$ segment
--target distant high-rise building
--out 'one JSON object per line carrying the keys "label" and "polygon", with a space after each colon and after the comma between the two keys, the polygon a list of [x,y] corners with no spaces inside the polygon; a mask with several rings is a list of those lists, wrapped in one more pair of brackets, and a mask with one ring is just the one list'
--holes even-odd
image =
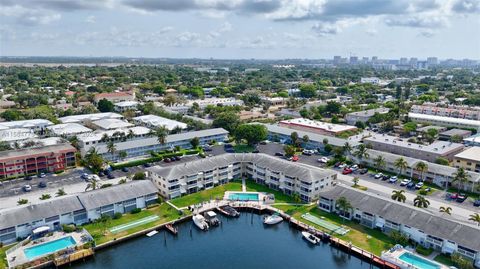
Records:
{"label": "distant high-rise building", "polygon": [[374,64],[378,62],[378,57],[376,56],[372,56],[372,60],[371,60],[373,64],[374,62]]}
{"label": "distant high-rise building", "polygon": [[333,63],[335,64],[339,64],[341,61],[341,56],[334,56],[333,59]]}
{"label": "distant high-rise building", "polygon": [[352,64],[358,64],[358,57],[356,56],[350,56],[349,63]]}
{"label": "distant high-rise building", "polygon": [[416,67],[418,62],[418,59],[413,57],[409,59],[411,60],[410,61],[409,64],[414,67]]}
{"label": "distant high-rise building", "polygon": [[436,65],[438,64],[438,60],[437,57],[428,57],[427,60],[427,64],[430,65]]}
{"label": "distant high-rise building", "polygon": [[363,57],[362,59],[362,63],[365,64],[367,64],[369,61],[369,57]]}
{"label": "distant high-rise building", "polygon": [[399,64],[402,65],[407,65],[408,63],[408,59],[404,57],[400,58]]}

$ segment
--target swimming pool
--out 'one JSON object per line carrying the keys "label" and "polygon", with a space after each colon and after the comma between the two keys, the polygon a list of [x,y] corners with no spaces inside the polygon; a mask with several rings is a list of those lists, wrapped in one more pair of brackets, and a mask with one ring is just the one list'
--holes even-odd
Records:
{"label": "swimming pool", "polygon": [[407,252],[398,257],[400,258],[399,259],[414,266],[415,268],[424,269],[440,269],[441,267],[433,262],[432,262],[417,255],[415,255]]}
{"label": "swimming pool", "polygon": [[229,200],[233,200],[248,201],[258,201],[259,199],[259,194],[257,193],[230,193],[228,197]]}
{"label": "swimming pool", "polygon": [[76,244],[76,242],[71,235],[67,237],[64,237],[56,240],[41,244],[27,248],[24,251],[25,255],[27,259],[32,260],[38,257],[53,253],[67,248]]}

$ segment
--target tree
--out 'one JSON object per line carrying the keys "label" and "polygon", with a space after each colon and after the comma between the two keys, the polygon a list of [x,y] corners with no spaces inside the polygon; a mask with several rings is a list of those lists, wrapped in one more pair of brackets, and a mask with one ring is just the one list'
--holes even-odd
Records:
{"label": "tree", "polygon": [[116,151],[116,147],[113,141],[109,141],[106,147],[107,148],[107,152],[111,154],[113,160],[114,154]]}
{"label": "tree", "polygon": [[197,137],[195,137],[191,139],[190,143],[192,147],[192,148],[196,149],[199,146],[200,142],[199,138]]}
{"label": "tree", "polygon": [[437,157],[435,161],[436,164],[445,165],[447,165],[448,167],[449,163],[448,159],[441,157]]}
{"label": "tree", "polygon": [[328,143],[329,145],[329,140],[326,138],[325,137],[322,141],[322,143],[325,147]]}
{"label": "tree", "polygon": [[95,148],[91,148],[87,154],[86,154],[84,159],[85,163],[86,166],[90,168],[91,171],[95,173],[101,170],[103,166],[104,162],[103,158],[96,152]]}
{"label": "tree", "polygon": [[132,180],[145,180],[146,178],[146,176],[144,172],[137,172],[137,174],[136,172],[132,178]]}
{"label": "tree", "polygon": [[57,190],[56,195],[58,197],[66,195],[66,193],[64,189],[62,188],[61,188]]}
{"label": "tree", "polygon": [[474,222],[479,226],[480,226],[480,214],[478,213],[474,213],[476,214],[473,214],[469,216],[469,220],[473,221]]}
{"label": "tree", "polygon": [[403,128],[405,133],[409,134],[410,133],[415,132],[417,128],[417,124],[413,122],[408,122],[404,124]]}
{"label": "tree", "polygon": [[382,170],[385,167],[386,163],[385,158],[383,156],[379,155],[379,157],[378,155],[376,159],[375,157],[374,164],[377,170],[378,171]]}
{"label": "tree", "polygon": [[405,203],[406,199],[405,192],[404,190],[393,190],[392,192],[391,199],[397,201]]}
{"label": "tree", "polygon": [[345,154],[350,154],[352,150],[352,147],[349,142],[345,142],[343,146],[343,150]]}
{"label": "tree", "polygon": [[415,168],[419,173],[420,171],[420,178],[423,182],[424,179],[423,178],[424,173],[428,171],[428,164],[425,164],[427,163],[421,161],[416,164]]}
{"label": "tree", "polygon": [[51,198],[51,195],[49,194],[42,194],[40,198],[38,199],[42,200],[46,200]]}
{"label": "tree", "polygon": [[304,145],[305,148],[308,143],[309,141],[309,136],[308,135],[304,135],[302,138],[302,141]]}
{"label": "tree", "polygon": [[176,95],[172,94],[167,94],[163,99],[163,104],[164,102],[165,106],[171,106],[177,103],[178,101],[178,99]]}
{"label": "tree", "polygon": [[160,127],[159,127],[155,130],[155,134],[159,143],[159,144],[164,145],[166,143],[166,139],[168,135],[168,133],[167,129],[163,126],[162,126]]}
{"label": "tree", "polygon": [[465,269],[474,269],[474,267],[472,261],[465,258],[460,254],[456,252],[451,255],[451,259],[454,264],[455,264],[456,268]]}
{"label": "tree", "polygon": [[465,170],[465,169],[461,167],[457,169],[456,173],[453,174],[452,184],[453,183],[457,183],[458,189],[459,193],[460,191],[460,190],[465,188],[465,184],[468,183],[470,176]]}
{"label": "tree", "polygon": [[393,230],[390,232],[390,236],[395,243],[395,244],[399,244],[403,246],[407,246],[409,242],[409,239],[407,235],[399,231]]}
{"label": "tree", "polygon": [[100,112],[110,112],[114,111],[114,107],[113,103],[107,100],[108,99],[103,99],[98,102],[97,107]]}
{"label": "tree", "polygon": [[433,143],[437,137],[438,133],[438,130],[434,128],[431,128],[427,130],[426,135],[427,140],[429,143]]}
{"label": "tree", "polygon": [[358,158],[358,159],[362,161],[369,158],[369,155],[368,150],[365,144],[361,144],[356,148],[358,149],[354,152],[354,156]]}
{"label": "tree", "polygon": [[[338,198],[336,202],[336,206],[340,211],[340,215],[344,217],[347,217],[347,213],[349,213],[352,208],[353,210],[353,207],[349,201],[344,197],[343,196],[339,198]],[[343,222],[343,217],[342,220]]]}
{"label": "tree", "polygon": [[299,93],[301,97],[308,98],[312,98],[316,96],[317,94],[317,90],[314,84],[300,84],[299,87],[300,92]]}
{"label": "tree", "polygon": [[286,157],[290,157],[294,155],[295,153],[295,147],[294,147],[291,145],[285,145],[283,149],[284,149],[285,155]]}
{"label": "tree", "polygon": [[394,162],[394,166],[399,170],[399,175],[403,173],[402,172],[408,168],[408,164],[404,158],[403,157],[400,157]]}
{"label": "tree", "polygon": [[223,112],[217,115],[212,124],[213,127],[219,128],[223,128],[231,133],[233,133],[236,128],[240,123],[240,119],[238,115],[235,112],[231,111],[226,111],[228,112]]}
{"label": "tree", "polygon": [[356,127],[360,129],[364,129],[366,128],[366,124],[362,121],[357,121],[355,124]]}
{"label": "tree", "polygon": [[452,211],[452,208],[450,207],[446,207],[442,206],[439,208],[439,212],[445,214],[451,215]]}
{"label": "tree", "polygon": [[297,145],[298,147],[299,141],[299,137],[297,132],[293,132],[290,134],[291,144],[296,147]]}
{"label": "tree", "polygon": [[353,187],[357,187],[358,186],[359,178],[360,177],[355,177],[352,179],[353,185]]}
{"label": "tree", "polygon": [[23,205],[28,203],[28,199],[19,199],[17,202],[18,205]]}
{"label": "tree", "polygon": [[247,141],[248,145],[252,146],[266,139],[268,134],[268,130],[267,129],[264,125],[256,124],[242,124],[237,127],[235,131],[235,137],[239,140],[245,139]]}
{"label": "tree", "polygon": [[85,191],[90,190],[88,189],[95,190],[99,188],[101,188],[101,183],[95,178],[97,177],[93,177],[87,180],[88,183],[86,189],[85,187]]}
{"label": "tree", "polygon": [[102,214],[100,218],[96,220],[97,221],[95,222],[99,224],[102,231],[102,233],[104,236],[106,232],[111,221],[111,217],[110,216],[106,214]]}
{"label": "tree", "polygon": [[451,135],[450,141],[454,143],[461,143],[463,141],[463,137],[460,135],[456,134],[452,136]]}
{"label": "tree", "polygon": [[427,208],[430,204],[430,203],[424,196],[418,195],[414,200],[414,206],[421,208]]}
{"label": "tree", "polygon": [[119,151],[118,155],[122,160],[126,158],[127,158],[128,154],[126,151]]}

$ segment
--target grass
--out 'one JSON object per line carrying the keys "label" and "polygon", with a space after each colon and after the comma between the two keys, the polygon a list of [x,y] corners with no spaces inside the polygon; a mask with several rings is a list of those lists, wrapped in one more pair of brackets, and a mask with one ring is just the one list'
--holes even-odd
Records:
{"label": "grass", "polygon": [[251,180],[246,180],[246,187],[247,191],[256,192],[264,192],[274,194],[275,198],[275,203],[296,203],[295,199],[294,198],[279,191],[274,190],[269,188],[265,185],[259,184]]}
{"label": "grass", "polygon": [[209,201],[210,199],[218,197],[223,198],[225,191],[241,191],[242,187],[240,182],[231,182],[226,184],[215,187],[211,189],[205,190],[173,199],[170,202],[178,207],[185,207],[191,205],[200,203],[205,201]]}
{"label": "grass", "polygon": [[435,261],[445,265],[448,266],[455,266],[455,265],[449,256],[448,256],[444,254],[438,254],[434,259]]}
{"label": "grass", "polygon": [[352,187],[363,191],[367,191],[369,189],[367,187],[360,185],[356,184],[358,185],[352,185]]}
{"label": "grass", "polygon": [[418,246],[417,246],[415,250],[416,250],[416,252],[424,256],[428,256],[432,254],[434,250],[431,248],[426,248],[420,245]]}
{"label": "grass", "polygon": [[[184,214],[189,214],[186,210],[182,215],[175,209],[166,203],[147,209],[135,214],[126,214],[118,219],[112,219],[106,226],[96,223],[87,224],[83,226],[92,236],[94,238],[97,245],[111,241],[121,237],[125,236],[174,220],[179,218]],[[156,221],[147,223],[139,226],[133,227],[124,231],[113,234],[108,230],[119,225],[124,224],[147,217],[152,215],[156,215],[160,217]]]}
{"label": "grass", "polygon": [[238,145],[234,145],[235,154],[236,153],[246,153],[253,152],[254,148],[252,146],[245,144],[236,144]]}
{"label": "grass", "polygon": [[318,229],[328,233],[332,232],[323,227],[310,222],[301,218],[301,215],[307,212],[320,218],[323,218],[338,226],[346,226],[350,231],[345,235],[337,237],[350,242],[354,245],[376,255],[381,255],[381,252],[390,248],[394,245],[394,241],[390,237],[379,230],[371,229],[349,220],[344,220],[337,215],[320,210],[316,205],[295,207],[296,206],[286,206],[280,205],[275,207],[282,210],[296,219],[313,226]]}
{"label": "grass", "polygon": [[6,253],[6,251],[10,248],[14,246],[15,245],[8,245],[10,246],[5,246],[0,248],[0,269],[4,269],[7,268]]}

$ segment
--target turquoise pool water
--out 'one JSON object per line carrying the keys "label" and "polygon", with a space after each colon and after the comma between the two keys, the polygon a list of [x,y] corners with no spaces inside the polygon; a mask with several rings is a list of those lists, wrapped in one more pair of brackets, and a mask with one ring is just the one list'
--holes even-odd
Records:
{"label": "turquoise pool water", "polygon": [[56,240],[45,243],[30,247],[25,249],[24,252],[26,256],[29,260],[32,260],[36,258],[44,255],[53,253],[67,248],[76,244],[76,241],[70,236],[66,237],[64,237]]}
{"label": "turquoise pool water", "polygon": [[256,193],[230,193],[228,198],[230,199],[228,200],[232,200],[249,201],[258,201],[259,199],[259,195]]}
{"label": "turquoise pool water", "polygon": [[428,260],[416,255],[409,253],[404,253],[398,258],[401,260],[412,265],[416,268],[423,269],[438,269],[441,267],[436,264]]}

